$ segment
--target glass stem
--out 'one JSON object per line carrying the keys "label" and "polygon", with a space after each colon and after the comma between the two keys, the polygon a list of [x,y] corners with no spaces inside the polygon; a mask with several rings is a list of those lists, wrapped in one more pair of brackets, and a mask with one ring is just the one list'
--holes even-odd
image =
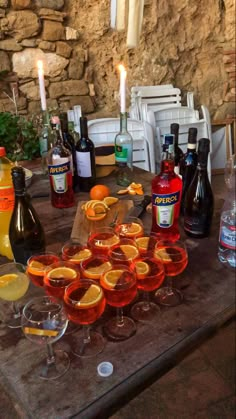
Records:
{"label": "glass stem", "polygon": [[53,349],[51,344],[49,342],[47,345],[47,365],[49,366],[53,364],[55,364],[55,357]]}
{"label": "glass stem", "polygon": [[14,312],[13,316],[15,319],[19,318],[21,315],[18,304],[14,301],[12,302],[13,314]]}
{"label": "glass stem", "polygon": [[119,327],[123,327],[124,325],[123,310],[120,306],[118,309],[117,307],[117,326]]}
{"label": "glass stem", "polygon": [[172,284],[172,278],[173,277],[169,276],[167,278],[167,291],[168,293],[172,293],[172,287],[173,289]]}
{"label": "glass stem", "polygon": [[84,336],[83,339],[84,344],[86,344],[90,343],[91,339],[90,334],[90,330],[89,326],[84,326],[83,329]]}
{"label": "glass stem", "polygon": [[149,298],[149,293],[145,291],[143,293],[143,309],[144,311],[148,311],[150,309]]}

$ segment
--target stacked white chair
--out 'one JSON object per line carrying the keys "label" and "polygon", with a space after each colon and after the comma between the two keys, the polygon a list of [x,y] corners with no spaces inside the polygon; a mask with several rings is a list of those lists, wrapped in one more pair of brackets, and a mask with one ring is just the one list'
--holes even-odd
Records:
{"label": "stacked white chair", "polygon": [[[155,146],[152,126],[146,121],[140,121],[128,118],[128,122],[127,127],[133,139],[133,165],[148,171],[155,173]],[[120,131],[120,118],[104,118],[102,119],[97,119],[88,121],[88,132],[89,136],[94,143],[95,147],[114,144],[116,134]]]}

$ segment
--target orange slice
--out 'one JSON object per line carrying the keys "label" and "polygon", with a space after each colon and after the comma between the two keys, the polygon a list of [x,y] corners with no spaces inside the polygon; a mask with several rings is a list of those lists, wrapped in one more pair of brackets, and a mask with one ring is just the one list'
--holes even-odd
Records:
{"label": "orange slice", "polygon": [[110,237],[105,239],[99,239],[95,242],[95,246],[98,247],[102,247],[100,248],[106,247],[110,247],[115,245],[119,243],[120,240],[118,236],[114,235]]}
{"label": "orange slice", "polygon": [[88,268],[84,270],[84,274],[87,278],[96,279],[100,279],[100,277],[106,270],[110,269],[112,265],[111,264],[109,261],[105,262],[100,264],[101,265],[89,267]]}
{"label": "orange slice", "polygon": [[83,249],[73,255],[70,259],[70,261],[82,261],[88,259],[90,256],[91,258],[92,253],[89,249],[85,248],[87,249]]}
{"label": "orange slice", "polygon": [[112,269],[104,274],[103,279],[104,284],[110,289],[116,288],[115,287],[116,285],[122,275],[123,275],[124,271],[125,270],[119,269]]}
{"label": "orange slice", "polygon": [[18,275],[16,274],[7,274],[0,276],[0,288],[3,288],[8,286],[11,282],[15,281],[18,277]]}
{"label": "orange slice", "polygon": [[36,260],[33,260],[31,261],[29,266],[33,268],[42,270],[43,269],[46,267],[44,264]]}
{"label": "orange slice", "polygon": [[135,263],[135,267],[138,279],[144,279],[148,274],[150,270],[150,268],[149,266],[146,262],[142,261],[138,261],[136,262]]}
{"label": "orange slice", "polygon": [[143,236],[145,237],[140,237],[135,240],[139,250],[144,251],[146,251],[148,249],[149,241],[150,238],[147,236]]}
{"label": "orange slice", "polygon": [[121,233],[127,237],[133,237],[138,235],[143,232],[143,228],[140,224],[136,223],[128,223],[126,224],[122,224],[121,227]]}
{"label": "orange slice", "polygon": [[77,272],[74,270],[68,267],[59,267],[52,269],[48,274],[49,278],[54,279],[59,279],[63,278],[68,279],[75,279],[77,276]]}
{"label": "orange slice", "polygon": [[154,257],[162,261],[167,262],[172,262],[172,259],[170,255],[166,252],[166,248],[158,248],[160,249],[156,249],[154,253]]}
{"label": "orange slice", "polygon": [[125,245],[120,245],[120,247],[122,251],[125,255],[128,260],[132,260],[139,256],[139,252],[137,248],[134,246],[127,244],[123,244]]}
{"label": "orange slice", "polygon": [[78,307],[83,308],[90,308],[97,305],[99,302],[103,297],[103,292],[101,288],[97,285],[96,284],[92,284],[87,290],[77,305]]}
{"label": "orange slice", "polygon": [[117,197],[107,196],[109,197],[105,197],[103,200],[103,201],[108,207],[118,202],[118,198]]}
{"label": "orange slice", "polygon": [[29,265],[27,271],[32,274],[38,276],[42,276],[43,272],[46,268],[46,265],[36,260],[32,260]]}

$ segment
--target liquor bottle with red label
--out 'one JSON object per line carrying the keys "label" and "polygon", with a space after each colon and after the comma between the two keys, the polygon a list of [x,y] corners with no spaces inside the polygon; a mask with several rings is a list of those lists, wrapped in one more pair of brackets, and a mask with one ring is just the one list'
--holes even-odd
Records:
{"label": "liquor bottle with red label", "polygon": [[73,190],[72,169],[73,162],[72,161],[72,156],[70,151],[64,147],[62,135],[60,127],[60,121],[58,117],[52,117],[52,125],[54,136],[54,144],[53,148],[49,152],[47,157],[48,163],[48,171],[50,180],[51,192],[51,201],[53,206],[57,208],[66,208],[74,206],[74,194]]}
{"label": "liquor bottle with red label", "polygon": [[178,223],[182,190],[182,180],[174,171],[175,164],[174,155],[174,135],[168,134],[164,136],[161,169],[160,173],[152,179],[152,232],[157,233],[162,238],[174,241],[180,238]]}

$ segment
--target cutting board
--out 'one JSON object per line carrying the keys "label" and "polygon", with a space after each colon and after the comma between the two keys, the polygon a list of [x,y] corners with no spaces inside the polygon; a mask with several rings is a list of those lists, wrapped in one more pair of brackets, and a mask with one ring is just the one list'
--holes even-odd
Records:
{"label": "cutting board", "polygon": [[106,216],[103,220],[97,221],[92,221],[87,219],[85,214],[82,208],[86,201],[79,201],[77,209],[76,214],[73,225],[71,236],[72,239],[76,239],[82,244],[86,244],[88,237],[89,233],[93,231],[97,228],[108,226],[112,223],[117,214],[117,222],[119,223],[123,221],[128,212],[133,206],[133,201],[131,200],[122,199],[116,203],[110,206],[110,211],[109,209]]}

